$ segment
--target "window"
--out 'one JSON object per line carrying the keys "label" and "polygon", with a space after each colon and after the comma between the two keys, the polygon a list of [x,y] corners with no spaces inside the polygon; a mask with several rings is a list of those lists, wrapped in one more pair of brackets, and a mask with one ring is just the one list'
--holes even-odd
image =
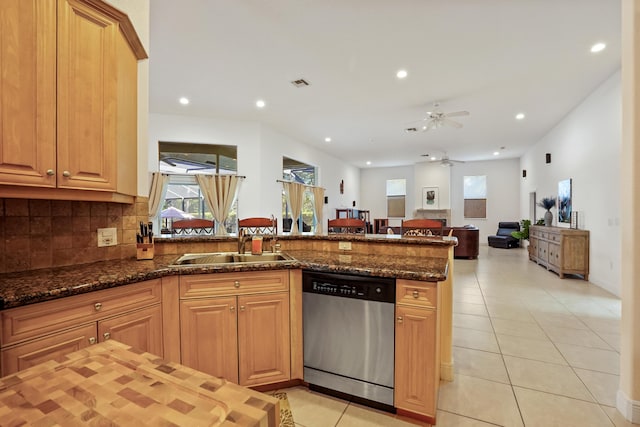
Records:
{"label": "window", "polygon": [[[213,216],[203,196],[194,174],[235,174],[237,170],[237,146],[232,146],[168,142],[159,142],[159,172],[171,175],[161,210],[173,207],[183,212],[185,218],[200,218],[213,220]],[[227,232],[232,233],[237,231],[237,199],[225,224]],[[182,219],[179,217],[165,218],[161,216],[161,228],[163,234],[170,234],[172,221]]]}
{"label": "window", "polygon": [[393,179],[386,181],[387,209],[387,216],[390,218],[396,217],[405,218],[406,179]]}
{"label": "window", "polygon": [[487,195],[486,176],[464,176],[464,218],[486,218],[486,199]]}
{"label": "window", "polygon": [[[283,180],[290,181],[312,186],[316,186],[316,169],[314,166],[285,157],[283,157]],[[314,208],[314,199],[311,189],[306,189],[304,193],[301,217],[297,219],[299,228],[302,232],[308,232],[312,230],[316,223]],[[289,232],[291,229],[291,213],[288,205],[286,201],[286,197],[283,190],[282,195],[282,228],[283,232]]]}

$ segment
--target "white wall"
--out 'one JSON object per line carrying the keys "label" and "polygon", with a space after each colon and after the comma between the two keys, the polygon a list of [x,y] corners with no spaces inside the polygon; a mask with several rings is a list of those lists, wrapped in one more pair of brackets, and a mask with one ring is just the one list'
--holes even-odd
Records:
{"label": "white wall", "polygon": [[[519,159],[499,160],[469,162],[451,167],[451,198],[452,224],[457,226],[472,224],[479,228],[480,244],[487,245],[487,236],[495,234],[499,221],[519,221],[527,216],[522,217],[519,210],[520,192],[519,178],[520,174],[519,167]],[[470,219],[464,218],[464,176],[477,176],[485,174],[487,182],[487,215],[485,219]]]}
{"label": "white wall", "polygon": [[[527,179],[521,179],[520,211],[523,218],[529,217],[529,193],[536,190],[538,199],[545,196],[557,196],[558,181],[572,177],[572,209],[579,212],[579,228],[590,230],[590,281],[618,295],[621,290],[620,274],[621,266],[621,231],[619,226],[620,196],[621,98],[621,86],[620,73],[616,72],[580,104],[563,120],[522,157],[520,167],[527,170]],[[545,164],[545,153],[551,153],[551,164]],[[554,225],[557,225],[557,207],[554,212]],[[542,216],[542,209],[538,208],[538,217]]]}
{"label": "white wall", "polygon": [[[238,198],[238,217],[265,216],[276,215],[281,226],[282,212],[281,198],[282,184],[276,181],[282,179],[282,157],[284,156],[316,166],[318,170],[318,185],[323,186],[330,202],[324,206],[325,223],[328,217],[334,217],[336,207],[351,206],[351,201],[357,199],[360,189],[359,169],[314,148],[300,143],[263,125],[253,122],[237,121],[218,118],[174,115],[150,114],[148,157],[148,171],[158,171],[158,141],[236,145],[238,150],[238,174],[246,176],[241,186]],[[345,194],[339,196],[339,182],[344,179]]]}
{"label": "white wall", "polygon": [[438,187],[439,199],[438,209],[451,209],[451,192],[450,188],[451,174],[451,168],[447,167],[442,167],[439,162],[432,163],[430,162],[421,162],[415,164],[414,168],[415,176],[414,199],[413,211],[407,213],[409,218],[413,217],[413,212],[416,209],[422,209],[422,187]]}
{"label": "white wall", "polygon": [[[386,181],[394,179],[405,179],[407,192],[405,200],[405,218],[411,218],[413,211],[415,202],[414,189],[415,185],[414,180],[414,166],[402,166],[403,167],[368,168],[360,170],[360,180],[362,184],[361,199],[362,200],[360,208],[370,210],[370,215],[371,221],[376,218],[387,218]],[[402,218],[389,218],[389,225],[394,226],[400,226]]]}

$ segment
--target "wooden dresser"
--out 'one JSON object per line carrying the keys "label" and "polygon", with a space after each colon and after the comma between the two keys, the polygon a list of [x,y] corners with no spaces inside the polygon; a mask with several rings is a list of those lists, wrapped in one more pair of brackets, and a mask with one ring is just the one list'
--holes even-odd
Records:
{"label": "wooden dresser", "polygon": [[589,268],[589,230],[581,230],[555,227],[537,226],[530,226],[530,232],[529,259],[539,264],[544,266],[549,270],[553,271],[559,274],[560,278],[564,278],[564,274],[577,274],[583,276],[584,280],[588,280]]}

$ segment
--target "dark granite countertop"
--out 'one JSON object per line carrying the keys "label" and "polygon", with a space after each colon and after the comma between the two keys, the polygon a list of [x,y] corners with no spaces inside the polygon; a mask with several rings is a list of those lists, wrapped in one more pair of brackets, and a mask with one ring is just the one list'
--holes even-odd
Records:
{"label": "dark granite countertop", "polygon": [[422,257],[378,255],[348,254],[335,252],[323,252],[304,250],[285,251],[296,260],[276,263],[221,264],[209,266],[192,266],[174,267],[170,266],[179,256],[169,255],[156,256],[153,260],[139,261],[134,259],[106,261],[64,267],[52,268],[5,274],[0,274],[0,309],[15,307],[78,294],[174,275],[265,270],[288,268],[304,268],[327,272],[336,272],[385,277],[392,277],[426,281],[443,281],[448,274],[447,259]]}

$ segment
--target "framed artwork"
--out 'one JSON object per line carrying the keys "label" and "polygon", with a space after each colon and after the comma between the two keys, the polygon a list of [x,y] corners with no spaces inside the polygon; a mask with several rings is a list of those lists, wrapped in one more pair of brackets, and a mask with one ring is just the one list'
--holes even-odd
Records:
{"label": "framed artwork", "polygon": [[572,179],[565,179],[567,180],[560,181],[558,185],[558,223],[564,223],[569,224],[571,223],[572,201]]}
{"label": "framed artwork", "polygon": [[423,187],[422,196],[422,205],[423,209],[439,209],[439,187]]}

